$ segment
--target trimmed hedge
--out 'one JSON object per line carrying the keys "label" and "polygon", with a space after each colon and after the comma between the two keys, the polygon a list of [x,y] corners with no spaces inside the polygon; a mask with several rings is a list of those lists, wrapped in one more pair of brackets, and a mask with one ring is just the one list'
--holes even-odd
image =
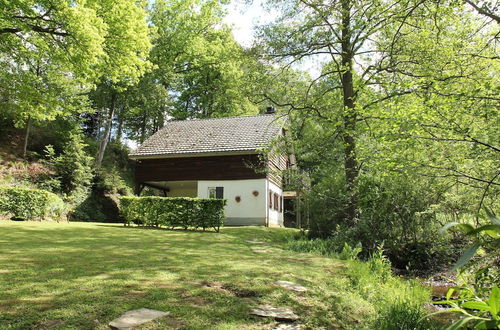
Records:
{"label": "trimmed hedge", "polygon": [[225,219],[224,212],[224,207],[227,201],[223,199],[207,199],[180,197],[120,197],[120,211],[127,225],[134,223],[140,225],[174,228],[179,227],[186,229],[191,227],[196,229],[201,228],[204,230],[207,228],[213,228],[218,232]]}
{"label": "trimmed hedge", "polygon": [[0,187],[0,215],[8,216],[14,219],[29,220],[47,220],[49,219],[56,220],[60,219],[64,212],[65,208],[64,202],[56,195],[48,191],[39,189],[18,188],[6,187]]}

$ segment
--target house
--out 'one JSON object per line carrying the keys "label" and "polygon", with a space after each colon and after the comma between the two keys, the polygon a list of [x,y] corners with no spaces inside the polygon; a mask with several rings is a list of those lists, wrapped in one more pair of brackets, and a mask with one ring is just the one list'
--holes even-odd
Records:
{"label": "house", "polygon": [[275,116],[273,107],[268,107],[265,114],[252,116],[171,121],[147,140],[136,150],[130,154],[130,158],[136,160],[135,179],[136,194],[140,195],[143,188],[147,186],[155,188],[162,192],[164,196],[175,197],[223,198],[227,201],[225,212],[227,219],[225,225],[250,225],[283,226],[283,182],[280,172],[289,166],[288,158],[281,154],[265,159],[260,151],[269,145],[271,141],[284,133],[281,121]]}

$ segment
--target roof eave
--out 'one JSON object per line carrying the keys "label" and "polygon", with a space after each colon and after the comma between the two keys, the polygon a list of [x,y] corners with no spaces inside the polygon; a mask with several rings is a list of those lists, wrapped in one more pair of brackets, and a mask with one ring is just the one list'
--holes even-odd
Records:
{"label": "roof eave", "polygon": [[133,160],[152,159],[175,158],[201,157],[222,156],[236,155],[253,154],[259,154],[260,152],[255,149],[249,149],[247,150],[235,150],[231,151],[209,152],[198,152],[180,153],[158,154],[139,155],[135,154],[129,154],[129,158]]}

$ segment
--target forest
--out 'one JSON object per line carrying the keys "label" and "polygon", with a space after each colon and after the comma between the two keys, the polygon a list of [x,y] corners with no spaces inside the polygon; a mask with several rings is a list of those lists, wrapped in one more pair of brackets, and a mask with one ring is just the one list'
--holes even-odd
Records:
{"label": "forest", "polygon": [[[226,22],[230,0],[18,0],[0,0],[0,190],[11,187],[43,190],[55,195],[60,213],[69,221],[98,222],[121,222],[117,200],[122,196],[132,196],[134,163],[128,157],[129,152],[161,128],[168,120],[256,115],[272,104],[277,110],[277,116],[286,117],[288,134],[269,149],[296,156],[298,167],[285,172],[287,189],[301,193],[302,227],[286,244],[290,250],[333,256],[352,251],[359,260],[368,260],[378,253],[390,263],[393,273],[410,277],[446,274],[464,288],[456,300],[444,299],[465,316],[458,327],[500,328],[500,222],[498,218],[500,186],[500,9],[498,1],[468,0],[266,0],[261,11],[273,12],[274,18],[255,27],[251,46],[243,46],[236,40],[234,27]],[[39,208],[30,196],[21,208]]]}

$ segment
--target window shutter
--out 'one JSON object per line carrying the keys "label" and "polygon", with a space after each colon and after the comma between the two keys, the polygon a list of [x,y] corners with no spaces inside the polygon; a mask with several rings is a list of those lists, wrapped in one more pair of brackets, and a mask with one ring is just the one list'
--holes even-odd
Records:
{"label": "window shutter", "polygon": [[269,208],[272,209],[273,205],[273,195],[271,190],[269,190]]}
{"label": "window shutter", "polygon": [[224,188],[222,187],[216,187],[216,196],[214,196],[218,199],[223,199],[224,197],[224,192],[223,194]]}

